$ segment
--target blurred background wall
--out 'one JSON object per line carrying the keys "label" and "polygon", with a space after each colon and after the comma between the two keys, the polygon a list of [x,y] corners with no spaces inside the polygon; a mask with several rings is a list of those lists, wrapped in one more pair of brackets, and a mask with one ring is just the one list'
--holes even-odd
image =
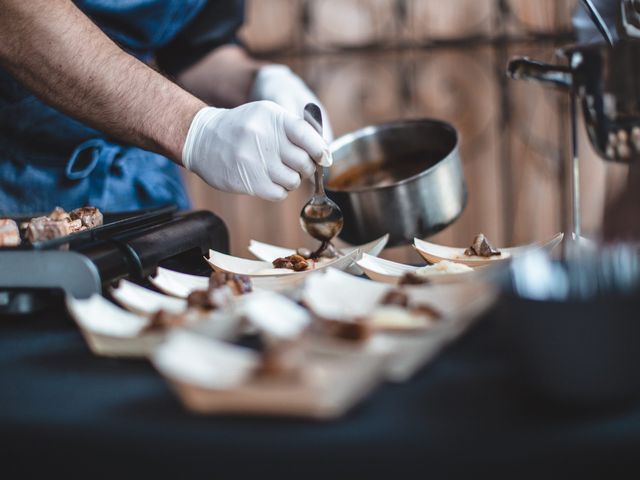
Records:
{"label": "blurred background wall", "polygon": [[[470,199],[462,218],[432,240],[451,245],[466,245],[477,232],[483,232],[498,245],[511,245],[541,239],[561,230],[561,210],[564,204],[563,179],[569,132],[568,96],[535,84],[508,80],[504,73],[508,59],[515,55],[525,55],[545,61],[559,61],[555,56],[556,47],[571,41],[571,17],[576,0],[248,0],[247,22],[241,36],[254,55],[288,65],[308,82],[328,110],[336,137],[366,125],[404,118],[431,117],[447,120],[459,129],[462,139],[461,150]],[[279,204],[213,191],[194,176],[187,177],[195,207],[213,210],[223,217],[230,229],[233,254],[246,256],[250,238],[292,247],[314,245],[299,227],[297,215],[311,192],[308,184]],[[614,194],[626,176],[625,166],[606,165],[595,157],[581,131],[582,207],[584,230],[593,234],[599,230],[605,198]],[[403,261],[419,261],[410,247],[385,251],[385,257]]]}

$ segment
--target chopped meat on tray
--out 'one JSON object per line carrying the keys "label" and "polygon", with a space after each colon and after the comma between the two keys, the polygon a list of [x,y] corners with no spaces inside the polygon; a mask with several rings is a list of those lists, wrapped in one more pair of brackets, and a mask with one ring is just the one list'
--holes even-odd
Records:
{"label": "chopped meat on tray", "polygon": [[0,219],[0,247],[7,247],[16,246],[20,245],[21,241],[20,234],[18,226],[14,220],[10,219]]}

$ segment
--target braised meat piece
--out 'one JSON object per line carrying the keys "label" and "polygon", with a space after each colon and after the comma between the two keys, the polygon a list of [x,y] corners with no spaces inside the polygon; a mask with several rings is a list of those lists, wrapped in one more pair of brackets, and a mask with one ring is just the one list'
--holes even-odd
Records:
{"label": "braised meat piece", "polygon": [[400,286],[411,285],[424,285],[432,282],[427,278],[416,274],[411,272],[408,272],[403,275],[400,280],[399,283]]}
{"label": "braised meat piece", "polygon": [[401,291],[397,290],[391,290],[384,296],[380,302],[381,305],[394,305],[402,307],[407,307],[409,304],[409,299],[408,295]]}
{"label": "braised meat piece", "polygon": [[303,372],[304,360],[304,350],[299,342],[283,341],[276,344],[266,346],[261,356],[261,363],[256,375],[259,377],[289,381],[298,380]]}
{"label": "braised meat piece", "polygon": [[225,286],[229,287],[235,296],[237,296],[252,292],[252,284],[251,280],[248,276],[222,272],[214,272],[211,276],[209,282],[209,290],[219,288]]}
{"label": "braised meat piece", "polygon": [[234,295],[232,290],[229,286],[225,285],[224,286],[212,289],[206,291],[202,290],[193,292],[187,297],[188,308],[196,308],[206,310],[213,310],[226,307],[228,305],[232,302]]}
{"label": "braised meat piece", "polygon": [[225,272],[214,272],[209,279],[209,285],[207,290],[197,290],[192,292],[187,299],[188,307],[206,310],[212,310],[225,307],[232,301],[234,296],[242,295],[252,291],[252,283],[249,277]]}
{"label": "braised meat piece", "polygon": [[310,267],[309,261],[303,257],[297,254],[289,256],[282,258],[278,258],[272,262],[275,269],[288,269],[293,270],[297,272],[308,270]]}
{"label": "braised meat piece", "polygon": [[170,313],[163,310],[158,310],[150,319],[150,323],[145,329],[145,331],[157,331],[175,327],[183,326],[187,321],[187,315],[183,313]]}
{"label": "braised meat piece", "polygon": [[209,291],[203,290],[197,290],[190,293],[187,299],[188,308],[197,308],[205,310],[213,310],[219,307],[214,301],[212,297],[209,293]]}
{"label": "braised meat piece", "polygon": [[501,252],[493,246],[491,244],[481,232],[475,237],[471,246],[465,250],[464,254],[468,256],[477,256],[486,257],[497,256],[501,255]]}
{"label": "braised meat piece", "polygon": [[20,245],[21,241],[19,229],[17,224],[14,220],[10,219],[0,219],[0,247],[7,247],[16,246]]}
{"label": "braised meat piece", "polygon": [[371,334],[371,327],[365,322],[360,319],[350,322],[324,319],[320,322],[320,326],[324,333],[328,336],[344,340],[360,342],[368,339]]}
{"label": "braised meat piece", "polygon": [[70,216],[72,220],[81,220],[83,226],[88,228],[92,228],[103,225],[103,216],[98,208],[89,206],[78,208],[70,212]]}

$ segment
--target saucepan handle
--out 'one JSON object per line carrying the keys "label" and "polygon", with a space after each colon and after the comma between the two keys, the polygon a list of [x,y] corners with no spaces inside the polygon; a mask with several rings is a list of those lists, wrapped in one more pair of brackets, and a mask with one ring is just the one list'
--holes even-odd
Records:
{"label": "saucepan handle", "polygon": [[552,85],[565,89],[571,89],[573,82],[573,74],[570,67],[558,65],[552,65],[532,60],[526,57],[519,57],[511,60],[508,65],[507,69],[507,73],[511,78],[516,79],[535,81]]}

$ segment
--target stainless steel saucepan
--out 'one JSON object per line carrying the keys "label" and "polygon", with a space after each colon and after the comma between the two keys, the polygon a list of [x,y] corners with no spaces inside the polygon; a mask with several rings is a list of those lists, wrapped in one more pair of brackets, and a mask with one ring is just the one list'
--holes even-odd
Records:
{"label": "stainless steel saucepan", "polygon": [[[412,242],[414,237],[424,237],[440,231],[452,223],[461,215],[467,200],[467,191],[459,153],[459,139],[455,127],[443,122],[429,119],[420,119],[394,122],[364,128],[337,139],[332,145],[334,163],[329,173],[327,193],[340,207],[344,215],[344,227],[340,235],[343,240],[353,244],[360,244],[390,233],[389,246],[396,246]],[[378,180],[363,184],[362,178],[374,179],[377,175]],[[353,181],[343,181],[347,176]]]}

